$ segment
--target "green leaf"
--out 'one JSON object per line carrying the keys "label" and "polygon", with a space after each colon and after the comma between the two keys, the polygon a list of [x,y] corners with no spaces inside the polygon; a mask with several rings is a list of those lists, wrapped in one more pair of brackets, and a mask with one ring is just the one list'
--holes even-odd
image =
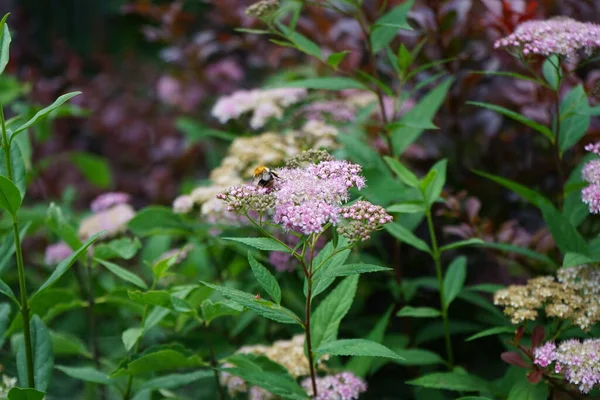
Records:
{"label": "green leaf", "polygon": [[327,59],[327,64],[336,70],[338,70],[337,69],[339,65],[350,52],[349,50],[345,50],[345,51],[338,52],[330,54]]}
{"label": "green leaf", "polygon": [[358,81],[350,78],[338,77],[317,77],[315,78],[310,78],[288,82],[278,84],[277,88],[302,88],[324,90],[330,90],[337,91],[347,89],[354,89],[369,90],[365,85]]}
{"label": "green leaf", "polygon": [[399,68],[404,74],[412,64],[413,60],[413,56],[410,52],[405,46],[403,42],[399,47],[397,59]]}
{"label": "green leaf", "polygon": [[383,345],[375,342],[363,339],[344,339],[326,343],[319,347],[315,352],[319,355],[348,356],[357,356],[380,357],[400,360],[403,359],[399,355]]}
{"label": "green leaf", "polygon": [[514,334],[515,332],[515,328],[511,327],[507,327],[501,326],[500,327],[496,327],[490,328],[475,334],[467,338],[466,341],[470,341],[489,336],[501,334]]}
{"label": "green leaf", "polygon": [[193,232],[180,215],[176,214],[169,208],[156,206],[152,206],[143,209],[136,214],[134,218],[129,221],[128,226],[131,231],[137,236],[142,237],[164,234],[169,235],[176,235],[180,234],[189,235]]}
{"label": "green leaf", "polygon": [[[15,142],[10,146],[13,178],[13,182],[20,192],[22,199],[25,195],[27,186],[27,173],[25,164],[19,143]],[[4,151],[0,151],[0,174],[8,178],[9,176],[6,164],[6,159]]]}
{"label": "green leaf", "polygon": [[515,182],[505,178],[480,171],[474,170],[475,173],[479,175],[489,179],[511,190],[519,195],[532,204],[539,208],[543,203],[552,204],[550,200],[546,199],[544,196],[537,192]]}
{"label": "green leaf", "polygon": [[227,359],[237,367],[222,369],[223,371],[241,378],[252,385],[258,386],[272,393],[285,399],[303,400],[308,398],[305,392],[287,372],[280,366],[269,360],[264,357],[253,357],[249,355],[238,355]]}
{"label": "green leaf", "polygon": [[547,204],[543,203],[540,207],[543,217],[554,240],[557,246],[563,253],[572,252],[584,254],[588,254],[588,247],[584,239],[579,233],[575,227],[571,225],[570,221],[551,204]]}
{"label": "green leaf", "polygon": [[50,276],[38,289],[33,295],[30,300],[30,303],[33,303],[35,299],[44,291],[54,284],[60,278],[64,275],[81,255],[86,251],[89,246],[93,243],[101,236],[103,232],[99,232],[88,239],[80,248],[73,252],[70,256],[59,263],[53,272]]}
{"label": "green leaf", "polygon": [[467,271],[466,264],[466,259],[463,255],[459,257],[455,258],[448,268],[445,275],[443,283],[444,293],[444,307],[448,308],[453,301],[463,289]]}
{"label": "green leaf", "polygon": [[406,317],[429,318],[435,318],[441,316],[441,312],[436,309],[428,307],[420,307],[404,306],[396,315],[400,317]]}
{"label": "green leaf", "polygon": [[452,249],[469,246],[473,245],[476,246],[483,245],[484,241],[478,238],[470,238],[470,239],[459,241],[440,247],[440,252],[444,252]]}
{"label": "green leaf", "polygon": [[301,324],[300,319],[291,311],[279,305],[263,299],[258,299],[253,295],[236,289],[215,285],[202,281],[201,282],[202,284],[215,290],[225,297],[251,310],[264,317],[281,323],[292,324]]}
{"label": "green leaf", "polygon": [[51,332],[50,333],[52,342],[52,346],[55,357],[66,356],[82,356],[88,358],[92,358],[92,354],[88,350],[86,345],[77,337],[68,333]]}
{"label": "green leaf", "polygon": [[134,347],[137,342],[142,336],[145,331],[141,328],[137,327],[133,327],[126,330],[122,333],[122,341],[126,350],[129,351]]}
{"label": "green leaf", "polygon": [[46,214],[46,226],[63,240],[72,249],[77,249],[81,247],[82,243],[78,236],[77,232],[74,226],[71,225],[63,214],[61,208],[54,203],[51,203]]}
{"label": "green leaf", "polygon": [[194,143],[198,143],[207,138],[216,138],[230,142],[236,139],[238,135],[234,133],[218,130],[207,126],[191,118],[185,117],[176,118],[175,127],[184,134],[188,140]]}
{"label": "green leaf", "polygon": [[[401,120],[414,121],[421,121],[419,120],[431,121],[436,114],[443,102],[454,80],[453,78],[448,78],[426,94],[414,107],[403,116]],[[393,153],[396,157],[403,153],[411,144],[417,140],[424,131],[424,129],[415,127],[405,126],[401,126],[389,132],[392,138],[393,148]]]}
{"label": "green leaf", "polygon": [[84,152],[72,152],[69,156],[71,161],[88,182],[99,188],[106,189],[110,187],[112,183],[112,176],[108,162],[105,158]]}
{"label": "green leaf", "polygon": [[[38,315],[34,315],[30,323],[31,333],[31,345],[33,353],[33,363],[35,386],[36,390],[45,391],[48,387],[51,376],[54,360],[52,349],[52,342],[50,334],[48,330]],[[20,385],[27,385],[28,378],[24,339],[21,336],[17,350],[17,368]]]}
{"label": "green leaf", "polygon": [[321,48],[314,42],[298,32],[290,29],[282,25],[280,27],[286,36],[287,39],[293,44],[295,48],[306,54],[310,55],[320,60],[322,59],[322,55]]}
{"label": "green leaf", "polygon": [[[390,317],[393,310],[393,306],[390,306],[386,312],[378,321],[366,337],[367,340],[379,343],[383,341],[387,327],[389,323]],[[371,368],[374,361],[373,359],[366,359],[356,356],[351,358],[344,368],[346,370],[354,372],[354,374],[360,377],[364,377]]]}
{"label": "green leaf", "polygon": [[387,13],[378,19],[372,27],[370,37],[372,52],[376,53],[388,46],[388,45],[397,35],[399,29],[413,30],[406,19],[408,13],[413,6],[414,0],[410,0],[400,5],[395,7]]}
{"label": "green leaf", "polygon": [[[13,258],[15,251],[15,243],[13,234],[5,235],[5,239],[0,248],[0,276],[8,264]],[[23,241],[32,223],[28,222],[21,227],[20,235],[20,240]]]}
{"label": "green leaf", "polygon": [[392,222],[384,226],[384,229],[397,239],[424,252],[430,253],[431,251],[427,243],[420,239],[415,236],[414,234],[397,222]]}
{"label": "green leaf", "polygon": [[404,359],[400,360],[395,360],[394,362],[401,365],[414,366],[435,365],[444,364],[445,362],[439,355],[431,351],[427,350],[414,348],[408,349],[398,349],[394,351]]}
{"label": "green leaf", "polygon": [[524,379],[516,383],[509,392],[507,400],[538,400],[547,399],[549,390],[547,385],[543,380],[537,384],[533,384],[528,381]]}
{"label": "green leaf", "polygon": [[283,244],[271,238],[243,238],[229,237],[225,237],[224,240],[229,240],[239,242],[258,249],[268,251],[274,251],[290,253],[290,250]]}
{"label": "green leaf", "polygon": [[194,372],[167,375],[151,379],[142,384],[139,389],[140,391],[147,390],[154,391],[152,390],[172,389],[193,383],[201,379],[210,378],[214,377],[212,370],[199,370]]}
{"label": "green leaf", "polygon": [[419,187],[419,180],[415,174],[414,174],[399,161],[396,159],[388,156],[384,156],[384,159],[388,165],[397,176],[400,180],[400,181],[409,186],[415,188]]}
{"label": "green leaf", "polygon": [[278,283],[274,276],[270,273],[266,267],[265,267],[252,256],[250,252],[248,252],[248,259],[252,270],[255,277],[264,290],[268,293],[271,298],[275,303],[280,304],[281,302],[281,290]]}
{"label": "green leaf", "polygon": [[124,238],[116,239],[106,243],[101,243],[94,247],[94,257],[106,260],[117,258],[121,258],[127,260],[129,260],[133,258],[141,247],[141,243],[138,238],[132,238],[126,237]]}
{"label": "green leaf", "polygon": [[481,244],[482,247],[494,249],[508,253],[513,253],[528,257],[545,263],[552,266],[556,266],[556,263],[549,257],[529,249],[513,245],[501,243],[485,242]]}
{"label": "green leaf", "polygon": [[[346,248],[348,244],[346,239],[338,237],[338,241],[337,246],[333,247],[333,241],[329,242],[318,254],[313,261],[313,264],[316,271],[313,276],[313,284],[312,297],[313,299],[318,295],[326,290],[335,280],[338,275],[336,275],[334,270],[333,273],[329,273],[330,270],[336,268],[341,267],[347,259],[350,254],[350,250]],[[304,294],[307,295],[307,282],[305,279],[304,286]],[[336,254],[332,255],[335,250]]]}
{"label": "green leaf", "polygon": [[15,217],[21,205],[22,200],[21,193],[14,183],[4,176],[0,175],[0,207],[8,212]]}
{"label": "green leaf", "polygon": [[470,392],[474,391],[479,392],[489,392],[489,387],[487,382],[475,376],[464,373],[454,372],[435,372],[407,382],[409,384],[429,388],[463,392]]}
{"label": "green leaf", "polygon": [[182,368],[192,368],[206,365],[199,356],[188,351],[181,345],[159,345],[150,348],[123,366],[112,373],[109,377],[114,378],[122,376],[131,375],[135,376],[144,375],[153,372],[157,372]]}
{"label": "green leaf", "polygon": [[143,289],[147,289],[147,286],[143,279],[131,272],[109,261],[104,260],[96,258],[95,260],[101,264],[112,273],[118,277],[139,287]]}
{"label": "green leaf", "polygon": [[557,55],[552,54],[544,61],[542,69],[544,77],[552,89],[558,90],[560,83],[559,69],[556,67],[560,65],[560,61]]}
{"label": "green leaf", "polygon": [[5,283],[1,280],[0,281],[0,294],[3,294],[8,297],[18,306],[20,306],[20,303],[15,296],[14,293],[10,287]]}
{"label": "green leaf", "polygon": [[55,368],[59,370],[69,376],[76,379],[88,382],[91,382],[104,385],[112,385],[116,382],[109,378],[107,373],[99,371],[93,367],[87,366],[70,367],[70,366],[57,365]]}
{"label": "green leaf", "polygon": [[590,116],[582,115],[576,111],[589,108],[588,98],[582,85],[580,83],[568,93],[560,105],[560,119],[559,146],[561,154],[568,150],[573,146],[587,133],[591,120]]}
{"label": "green leaf", "polygon": [[45,397],[45,393],[31,388],[24,388],[14,387],[10,389],[7,395],[7,400],[43,400]]}
{"label": "green leaf", "polygon": [[222,316],[229,316],[238,315],[244,308],[235,303],[228,304],[224,302],[213,302],[209,299],[207,299],[202,302],[201,306],[203,319],[206,323],[208,325],[215,319]]}
{"label": "green leaf", "polygon": [[402,204],[397,204],[387,207],[386,211],[389,213],[399,213],[408,214],[421,213],[425,212],[425,208],[422,204],[418,203],[400,203]]}
{"label": "green leaf", "polygon": [[467,101],[467,104],[473,105],[488,109],[495,111],[512,119],[522,123],[527,126],[542,134],[546,137],[552,142],[554,142],[554,136],[551,130],[546,126],[532,120],[518,113],[503,107],[488,103],[481,102]]}
{"label": "green leaf", "polygon": [[73,92],[71,93],[65,94],[57,98],[55,102],[39,111],[29,120],[18,128],[14,130],[11,136],[11,141],[20,133],[28,128],[40,120],[44,118],[51,112],[55,109],[59,107],[64,103],[77,95],[81,94],[81,92]]}
{"label": "green leaf", "polygon": [[321,302],[312,315],[311,320],[311,335],[313,348],[317,348],[323,344],[336,340],[340,323],[349,310],[353,302],[356,291],[359,278],[357,274],[346,278]]}
{"label": "green leaf", "polygon": [[0,75],[4,72],[5,68],[9,61],[10,54],[10,50],[11,36],[8,26],[6,23],[9,14],[5,14],[5,15],[0,22],[0,32],[2,32],[1,36],[0,49]]}
{"label": "green leaf", "polygon": [[[426,203],[430,206],[434,204],[437,200],[442,192],[446,179],[446,173],[447,161],[448,160],[444,159],[439,161],[431,168],[430,172],[435,171],[436,172],[432,181],[423,187],[423,196]],[[425,181],[423,179],[422,186]]]}
{"label": "green leaf", "polygon": [[335,277],[356,275],[366,273],[379,272],[386,271],[390,271],[393,269],[370,264],[358,263],[360,264],[352,264],[334,265],[326,269],[323,273],[323,277]]}

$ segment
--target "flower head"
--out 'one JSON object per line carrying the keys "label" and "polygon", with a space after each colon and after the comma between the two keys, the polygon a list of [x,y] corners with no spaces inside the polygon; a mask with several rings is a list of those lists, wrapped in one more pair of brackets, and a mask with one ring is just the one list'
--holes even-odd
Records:
{"label": "flower head", "polygon": [[587,55],[600,46],[600,25],[589,23],[584,23],[565,17],[557,17],[547,20],[540,20],[528,21],[518,26],[512,34],[496,41],[494,48],[517,49],[525,55],[532,54],[546,56],[554,54],[572,58],[581,50]]}
{"label": "flower head", "polygon": [[106,210],[98,212],[82,220],[79,229],[79,234],[82,238],[86,239],[99,232],[104,231],[103,238],[109,238],[115,236],[120,233],[124,232],[127,228],[127,223],[136,215],[134,210],[129,204],[118,204]]}
{"label": "flower head", "polygon": [[388,214],[383,208],[366,201],[358,201],[350,206],[342,209],[342,217],[348,221],[347,225],[338,226],[338,233],[347,238],[350,243],[370,239],[370,233],[383,225],[392,221],[393,217]]}
{"label": "flower head", "polygon": [[73,251],[65,242],[62,241],[57,243],[47,246],[45,250],[45,255],[44,260],[46,265],[53,265],[58,263],[71,255]]}
{"label": "flower head", "polygon": [[262,18],[270,16],[271,14],[279,8],[279,0],[262,0],[253,4],[246,9],[245,13],[249,16],[258,18]]}
{"label": "flower head", "polygon": [[116,205],[121,204],[129,203],[131,197],[127,194],[122,192],[109,192],[101,195],[95,198],[91,203],[90,207],[93,212],[97,212],[104,211]]}
{"label": "flower head", "polygon": [[584,393],[588,393],[596,387],[600,387],[600,339],[588,339],[581,342],[576,339],[570,339],[559,344],[558,347],[552,342],[548,342],[542,346],[535,349],[535,356],[534,363],[545,368],[555,361],[554,372],[563,374],[565,379],[570,383],[577,386],[580,392]]}
{"label": "flower head", "polygon": [[[349,372],[344,372],[332,375],[316,378],[317,396],[313,398],[316,400],[354,400],[359,398],[360,394],[367,390],[367,385],[362,379]],[[313,394],[311,379],[307,378],[302,383],[303,387],[311,397]]]}

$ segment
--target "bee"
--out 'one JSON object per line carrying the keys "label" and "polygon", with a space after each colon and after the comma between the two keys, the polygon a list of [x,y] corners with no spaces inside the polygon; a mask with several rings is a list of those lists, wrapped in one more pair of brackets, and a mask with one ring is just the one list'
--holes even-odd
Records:
{"label": "bee", "polygon": [[268,188],[272,188],[275,182],[275,178],[279,179],[278,175],[266,166],[260,166],[254,169],[254,178],[258,180],[257,185]]}

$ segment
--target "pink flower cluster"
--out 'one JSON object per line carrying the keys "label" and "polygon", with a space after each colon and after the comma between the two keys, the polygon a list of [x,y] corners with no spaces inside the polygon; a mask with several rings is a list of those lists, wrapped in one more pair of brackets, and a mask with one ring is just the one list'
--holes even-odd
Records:
{"label": "pink flower cluster", "polygon": [[[349,372],[343,372],[339,374],[316,378],[317,396],[313,398],[316,400],[354,400],[359,398],[360,394],[367,390],[367,385],[362,379]],[[302,383],[303,387],[311,397],[313,394],[311,379],[307,378]]]}
{"label": "pink flower cluster", "polygon": [[45,264],[50,265],[58,264],[61,261],[68,257],[72,254],[72,249],[63,241],[47,246],[45,250],[45,255],[44,260]]}
{"label": "pink flower cluster", "polygon": [[565,17],[556,17],[548,20],[527,21],[518,26],[512,34],[496,41],[494,47],[520,50],[525,55],[533,54],[547,56],[554,54],[572,58],[577,55],[577,51],[583,51],[586,55],[590,55],[592,51],[600,47],[600,25],[589,23],[584,23]]}
{"label": "pink flower cluster", "polygon": [[211,114],[222,123],[239,118],[243,115],[251,112],[250,126],[254,129],[258,129],[264,126],[269,119],[273,118],[282,119],[284,109],[302,100],[307,94],[306,89],[290,88],[283,88],[279,89],[261,90],[259,89],[238,91],[229,96],[221,97],[214,106]]}
{"label": "pink flower cluster", "polygon": [[555,362],[554,372],[558,374],[563,374],[565,379],[570,383],[577,386],[580,392],[584,393],[588,393],[595,387],[600,387],[600,339],[586,339],[581,342],[576,339],[570,339],[559,344],[558,347],[552,342],[548,342],[534,350],[534,363],[542,367],[546,367]]}
{"label": "pink flower cluster", "polygon": [[[582,171],[582,178],[590,184],[582,190],[582,201],[588,205],[590,213],[596,214],[600,213],[600,158],[589,162],[585,165]],[[600,143],[590,144],[586,145],[585,149],[593,153],[598,154],[600,153]]]}
{"label": "pink flower cluster", "polygon": [[[231,187],[216,197],[228,203],[228,210],[243,214],[249,211],[253,211],[261,215],[272,215],[273,222],[280,225],[287,231],[295,231],[306,235],[321,232],[326,224],[336,225],[342,216],[342,204],[349,200],[349,189],[355,187],[360,190],[365,186],[365,179],[360,174],[362,169],[360,165],[344,161],[328,159],[317,163],[311,162],[297,162],[308,153],[305,152],[295,160],[291,160],[289,164],[295,166],[282,168],[275,171],[278,176],[272,188],[268,189],[252,185],[246,185]],[[360,213],[361,227],[366,228],[384,221],[389,222],[391,217],[381,214],[382,209],[367,202],[360,202],[366,208]],[[358,219],[358,208],[355,215],[349,211],[348,215]],[[374,215],[367,215],[372,208]],[[361,237],[369,236],[362,233]]]}
{"label": "pink flower cluster", "polygon": [[362,240],[366,240],[370,239],[370,233],[383,225],[392,221],[393,217],[388,214],[383,208],[366,201],[358,201],[351,206],[343,208],[342,213],[342,217],[350,222],[338,228],[338,232],[347,238],[350,243]]}
{"label": "pink flower cluster", "polygon": [[96,197],[91,203],[90,208],[94,213],[103,211],[107,210],[116,205],[129,203],[131,197],[127,194],[122,192],[107,192]]}

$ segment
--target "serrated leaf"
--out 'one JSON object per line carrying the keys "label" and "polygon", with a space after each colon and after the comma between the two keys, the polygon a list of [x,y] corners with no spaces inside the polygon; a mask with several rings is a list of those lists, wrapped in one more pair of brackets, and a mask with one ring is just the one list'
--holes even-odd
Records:
{"label": "serrated leaf", "polygon": [[448,268],[444,277],[443,285],[444,291],[444,307],[448,308],[453,301],[463,289],[466,278],[467,270],[466,259],[463,255],[459,257],[455,258]]}
{"label": "serrated leaf", "polygon": [[394,351],[404,359],[402,360],[395,360],[394,362],[401,365],[413,366],[434,365],[441,365],[445,363],[445,361],[438,354],[428,350],[422,349],[412,348],[407,349],[397,349]]}
{"label": "serrated leaf", "polygon": [[224,240],[228,240],[242,243],[260,250],[284,252],[289,253],[289,249],[283,244],[271,238],[245,238],[225,237]]}
{"label": "serrated leaf", "polygon": [[192,368],[206,365],[199,356],[185,350],[183,346],[179,345],[160,345],[150,348],[125,365],[113,372],[109,377],[113,378],[130,375],[136,376],[143,375],[153,372],[157,372],[182,368]]}
{"label": "serrated leaf", "polygon": [[227,304],[223,302],[213,302],[209,299],[207,299],[202,302],[201,306],[203,319],[207,323],[205,324],[210,324],[214,319],[223,316],[227,316],[238,315],[244,308],[235,303],[231,304]]}
{"label": "serrated leaf", "polygon": [[471,238],[469,239],[463,240],[452,243],[451,244],[440,247],[440,252],[444,252],[452,249],[469,246],[476,246],[484,244],[484,241],[478,238]]}
{"label": "serrated leaf", "polygon": [[379,357],[395,359],[403,359],[399,355],[383,345],[375,342],[363,339],[344,339],[326,343],[318,348],[315,352],[319,355],[350,356],[358,356]]}
{"label": "serrated leaf", "polygon": [[560,78],[559,74],[560,68],[560,61],[557,55],[552,54],[543,62],[542,70],[544,77],[552,89],[558,90],[560,82]]}
{"label": "serrated leaf", "polygon": [[422,183],[423,195],[425,202],[430,206],[436,202],[440,195],[443,189],[446,179],[446,172],[447,160],[444,159],[439,161],[433,165],[430,171],[435,171],[435,174],[429,183],[425,178]]}
{"label": "serrated leaf", "polygon": [[[393,310],[393,306],[390,306],[386,312],[378,321],[366,337],[366,339],[380,344],[383,341],[388,324]],[[363,378],[371,368],[373,364],[374,359],[366,359],[356,356],[351,358],[345,367],[345,370],[351,371],[356,375]]]}
{"label": "serrated leaf", "polygon": [[376,53],[388,46],[389,43],[397,36],[398,30],[403,29],[408,30],[412,30],[406,19],[408,13],[413,6],[414,0],[409,0],[402,4],[395,7],[387,13],[378,19],[372,27],[370,37],[372,52]]}
{"label": "serrated leaf", "polygon": [[373,265],[369,264],[360,263],[358,264],[352,264],[334,265],[329,268],[323,272],[323,277],[336,277],[356,275],[367,273],[389,271],[393,270],[391,268],[383,267],[377,265]]}
{"label": "serrated leaf", "polygon": [[420,307],[404,306],[396,315],[399,317],[406,317],[429,318],[435,318],[441,316],[441,312],[439,310],[429,307]]}
{"label": "serrated leaf", "polygon": [[527,248],[517,246],[508,244],[501,243],[483,242],[480,246],[487,248],[494,249],[508,253],[513,253],[517,254],[537,260],[545,263],[551,266],[556,266],[556,262],[547,256],[536,252]]}
{"label": "serrated leaf", "polygon": [[264,317],[281,323],[292,324],[301,324],[301,320],[291,311],[279,305],[263,299],[257,299],[256,296],[236,289],[215,285],[202,281],[201,283],[217,291],[225,297],[251,310]]}
{"label": "serrated leaf", "polygon": [[568,150],[578,142],[587,132],[591,121],[590,116],[582,115],[576,111],[589,108],[589,102],[583,86],[579,84],[568,93],[560,105],[560,117],[561,119],[559,137],[559,146],[561,154]]}
{"label": "serrated leaf", "polygon": [[138,238],[132,238],[126,237],[123,238],[112,240],[106,243],[101,243],[94,247],[94,257],[105,260],[109,260],[115,258],[121,258],[127,260],[129,260],[133,258],[141,247],[141,243]]}
{"label": "serrated leaf", "polygon": [[147,285],[142,278],[131,272],[123,268],[112,262],[96,258],[95,260],[105,267],[105,268],[118,277],[139,287],[143,289],[148,289]]}
{"label": "serrated leaf", "polygon": [[425,208],[422,204],[410,203],[404,203],[392,205],[386,208],[387,213],[401,213],[406,214],[421,213],[425,212]]}
{"label": "serrated leaf", "polygon": [[323,344],[332,341],[336,339],[340,322],[349,310],[353,302],[356,291],[359,278],[357,274],[346,278],[321,302],[314,312],[311,318],[311,335],[313,348],[317,348]]}
{"label": "serrated leaf", "polygon": [[333,68],[337,70],[337,69],[339,65],[350,52],[350,51],[346,50],[344,51],[338,52],[330,54],[327,59],[327,64]]}
{"label": "serrated leaf", "polygon": [[274,276],[270,273],[266,267],[265,267],[252,256],[250,252],[248,252],[248,260],[254,275],[257,280],[261,286],[277,304],[281,304],[281,290],[278,283]]}

